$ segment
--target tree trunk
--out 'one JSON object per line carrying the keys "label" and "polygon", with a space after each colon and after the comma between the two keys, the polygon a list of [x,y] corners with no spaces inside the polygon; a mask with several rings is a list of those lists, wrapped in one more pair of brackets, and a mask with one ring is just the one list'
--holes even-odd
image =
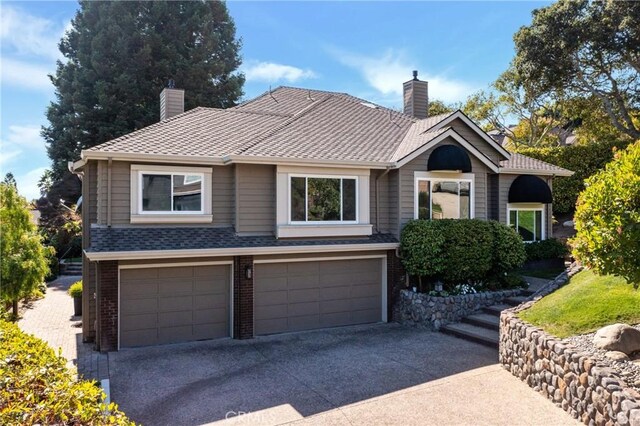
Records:
{"label": "tree trunk", "polygon": [[18,315],[18,301],[17,299],[12,301],[12,310],[13,316],[17,321]]}

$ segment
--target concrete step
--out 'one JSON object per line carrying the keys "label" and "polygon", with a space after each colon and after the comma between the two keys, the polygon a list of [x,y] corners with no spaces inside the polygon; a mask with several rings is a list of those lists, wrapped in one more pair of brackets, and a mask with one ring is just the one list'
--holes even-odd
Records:
{"label": "concrete step", "polygon": [[494,305],[483,308],[483,310],[485,313],[499,317],[501,312],[504,310],[512,307],[512,305],[504,304],[496,304],[498,305]]}
{"label": "concrete step", "polygon": [[528,296],[516,296],[505,299],[503,302],[512,306],[516,306],[528,300]]}
{"label": "concrete step", "polygon": [[493,330],[464,323],[458,323],[456,324],[449,324],[444,326],[439,330],[447,334],[448,334],[467,340],[482,344],[491,347],[497,348],[499,345],[499,335],[498,331]]}
{"label": "concrete step", "polygon": [[462,322],[476,326],[485,328],[493,330],[499,330],[499,317],[494,315],[483,313],[478,314],[470,315],[461,319]]}

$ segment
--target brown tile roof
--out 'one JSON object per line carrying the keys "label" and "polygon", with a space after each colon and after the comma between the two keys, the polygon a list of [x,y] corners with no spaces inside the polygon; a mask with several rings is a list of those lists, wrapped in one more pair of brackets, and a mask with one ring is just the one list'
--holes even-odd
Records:
{"label": "brown tile roof", "polygon": [[[231,156],[272,157],[326,161],[349,160],[353,161],[391,163],[403,158],[448,129],[429,130],[452,114],[443,114],[420,120],[347,94],[287,87],[280,87],[230,109],[197,108],[86,150],[92,152],[168,155],[221,158]],[[522,156],[513,156],[511,160],[502,162],[501,167],[543,170],[565,170]]]}
{"label": "brown tile roof", "polygon": [[561,176],[568,176],[574,173],[573,172],[546,162],[539,160],[517,153],[511,153],[511,158],[508,160],[501,161],[500,165],[501,169],[514,170],[541,171],[540,172],[552,173]]}

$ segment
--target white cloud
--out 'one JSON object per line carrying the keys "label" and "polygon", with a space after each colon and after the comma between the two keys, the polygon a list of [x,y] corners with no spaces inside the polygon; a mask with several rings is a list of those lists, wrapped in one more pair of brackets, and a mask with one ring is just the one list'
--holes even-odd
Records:
{"label": "white cloud", "polygon": [[40,198],[41,194],[37,185],[39,180],[44,173],[47,168],[45,167],[41,167],[31,170],[24,174],[15,176],[18,192],[23,196],[29,201]]}
{"label": "white cloud", "polygon": [[35,156],[40,156],[46,152],[46,146],[44,141],[40,134],[40,127],[32,125],[28,126],[9,125],[8,130],[8,134],[0,140],[0,164],[4,167],[14,162],[14,160],[26,154],[31,158]]}
{"label": "white cloud", "polygon": [[48,76],[49,73],[54,73],[55,66],[52,62],[51,69],[44,66],[3,57],[0,58],[1,64],[0,70],[1,72],[0,76],[3,87],[17,87],[40,91],[52,92],[54,87]]}
{"label": "white cloud", "polygon": [[[405,54],[402,50],[388,49],[381,54],[369,56],[330,47],[326,51],[339,62],[359,72],[369,85],[389,101],[401,102],[402,96],[402,83],[412,78],[412,70],[425,70],[426,67],[422,67],[414,60],[407,59]],[[422,71],[419,75],[419,79],[429,81],[429,97],[447,102],[461,101],[474,91],[474,86],[465,82],[448,78],[440,75],[435,75]]]}
{"label": "white cloud", "polygon": [[245,74],[247,81],[275,82],[280,81],[285,81],[291,83],[306,79],[315,78],[316,74],[311,69],[303,69],[289,65],[279,64],[271,62],[252,62],[243,70]]}
{"label": "white cloud", "polygon": [[2,9],[0,25],[0,39],[4,47],[10,47],[19,55],[31,55],[55,60],[63,58],[57,45],[65,30],[68,29],[68,24],[57,23],[51,20],[31,15],[21,9],[4,5]]}

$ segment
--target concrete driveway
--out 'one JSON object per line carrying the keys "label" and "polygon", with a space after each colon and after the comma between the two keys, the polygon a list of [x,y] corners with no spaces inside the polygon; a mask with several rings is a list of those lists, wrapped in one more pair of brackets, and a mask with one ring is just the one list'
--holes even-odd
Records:
{"label": "concrete driveway", "polygon": [[438,333],[404,327],[396,324],[378,324],[257,338],[245,341],[223,340],[124,350],[109,355],[112,400],[135,421],[150,425],[197,425],[221,421],[236,424],[280,424],[294,422],[317,424],[501,424],[509,425],[541,424],[578,424],[564,412],[496,365],[497,354],[495,350]]}

